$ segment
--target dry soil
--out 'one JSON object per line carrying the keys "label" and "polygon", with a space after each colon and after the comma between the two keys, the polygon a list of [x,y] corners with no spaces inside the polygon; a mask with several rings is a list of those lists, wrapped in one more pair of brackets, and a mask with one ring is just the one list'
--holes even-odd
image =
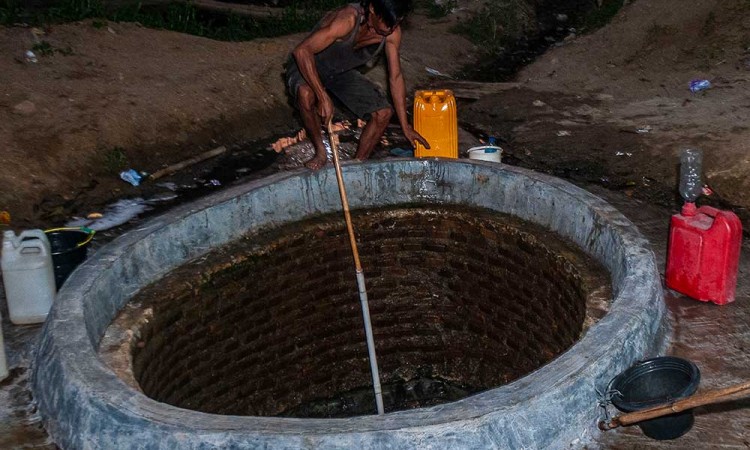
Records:
{"label": "dry soil", "polygon": [[[222,42],[125,23],[112,23],[97,29],[90,20],[38,29],[20,26],[0,28],[0,142],[3,159],[0,168],[0,210],[10,211],[13,227],[60,225],[73,215],[96,210],[114,199],[136,194],[138,190],[118,179],[116,162],[150,173],[216,146],[296,133],[300,125],[287,99],[281,75],[283,60],[302,35],[242,42]],[[699,0],[637,0],[625,6],[611,24],[589,35],[571,35],[518,74],[519,87],[474,99],[458,98],[459,124],[474,133],[498,135],[508,162],[578,180],[593,182],[654,202],[677,205],[676,178],[679,150],[692,145],[704,149],[706,184],[715,192],[710,199],[732,205],[745,218],[748,197],[750,92],[750,3],[746,0],[706,2]],[[428,74],[427,66],[451,75],[473,61],[479,51],[467,39],[450,32],[451,25],[467,13],[463,10],[442,19],[430,19],[416,12],[405,32],[403,58],[408,90],[441,86],[447,79]],[[51,43],[53,53],[28,63],[23,53],[41,40]],[[688,89],[689,81],[701,78],[711,80],[712,88],[695,94]],[[382,67],[369,72],[376,79],[383,81]],[[476,4],[469,0],[458,2],[459,8]]]}

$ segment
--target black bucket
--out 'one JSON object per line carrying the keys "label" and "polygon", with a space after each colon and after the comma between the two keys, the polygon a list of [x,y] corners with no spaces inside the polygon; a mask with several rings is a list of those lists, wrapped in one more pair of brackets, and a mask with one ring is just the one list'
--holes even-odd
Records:
{"label": "black bucket", "polygon": [[[628,413],[667,403],[690,396],[697,390],[700,380],[700,373],[698,367],[692,362],[676,357],[659,357],[640,362],[618,375],[610,382],[608,390],[612,395],[612,402],[620,411]],[[645,435],[657,440],[666,440],[678,438],[689,431],[693,424],[694,418],[692,409],[679,413],[644,421],[638,424]]]}
{"label": "black bucket", "polygon": [[88,246],[89,243],[93,237],[94,231],[87,228],[56,228],[58,229],[46,230],[45,233],[50,243],[55,280],[58,291],[72,271],[82,262],[86,259]]}

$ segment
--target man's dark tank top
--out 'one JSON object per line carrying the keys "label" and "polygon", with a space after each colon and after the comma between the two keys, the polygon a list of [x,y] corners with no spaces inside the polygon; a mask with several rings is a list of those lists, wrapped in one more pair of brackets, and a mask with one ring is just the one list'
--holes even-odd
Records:
{"label": "man's dark tank top", "polygon": [[[363,25],[365,15],[362,6],[356,2],[349,5],[352,6],[357,10],[356,22],[354,28],[348,37],[340,41],[335,42],[322,51],[315,55],[316,66],[319,76],[323,78],[342,73],[366,64],[371,61],[379,54],[383,47],[385,42],[385,38],[378,44],[372,44],[355,50],[356,38],[361,26]],[[321,23],[317,23],[312,32],[320,28]]]}

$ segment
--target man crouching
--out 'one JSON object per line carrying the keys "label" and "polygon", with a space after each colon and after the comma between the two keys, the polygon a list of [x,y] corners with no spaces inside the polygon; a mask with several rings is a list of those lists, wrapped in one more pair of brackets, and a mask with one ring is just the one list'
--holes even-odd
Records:
{"label": "man crouching", "polygon": [[[413,145],[417,141],[429,149],[427,141],[415,131],[408,121],[406,113],[405,85],[400,63],[401,23],[410,8],[410,0],[364,0],[327,13],[308,36],[294,49],[287,64],[287,86],[299,109],[305,129],[315,148],[315,156],[304,164],[310,169],[317,170],[326,165],[327,157],[321,130],[321,120],[326,124],[333,118],[334,108],[331,95],[359,117],[367,121],[360,138],[355,158],[359,160],[367,159],[385,131],[394,109],[406,139]],[[377,57],[384,47],[386,55],[391,104],[383,91],[356,69]]]}

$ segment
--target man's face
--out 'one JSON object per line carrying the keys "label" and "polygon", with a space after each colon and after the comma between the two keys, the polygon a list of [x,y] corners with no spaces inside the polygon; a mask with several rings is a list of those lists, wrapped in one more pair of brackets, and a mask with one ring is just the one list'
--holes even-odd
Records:
{"label": "man's face", "polygon": [[389,27],[380,16],[375,13],[372,6],[370,6],[370,12],[369,16],[368,25],[371,28],[379,35],[385,37],[389,36],[397,28],[401,21],[401,18],[397,22],[393,27]]}

